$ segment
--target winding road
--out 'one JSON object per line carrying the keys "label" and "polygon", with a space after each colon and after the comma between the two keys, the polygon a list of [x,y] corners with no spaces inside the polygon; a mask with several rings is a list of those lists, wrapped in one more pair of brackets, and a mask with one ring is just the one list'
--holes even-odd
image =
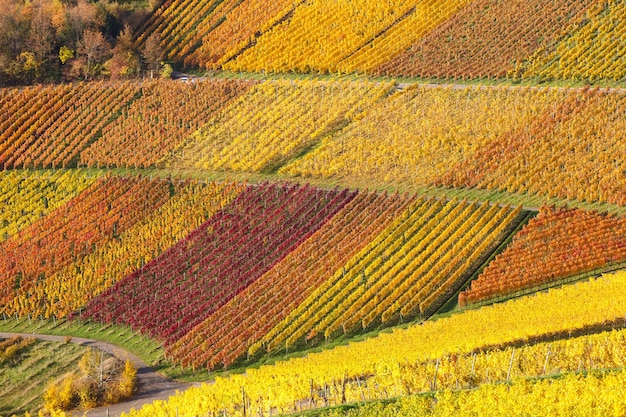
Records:
{"label": "winding road", "polygon": [[[91,347],[101,350],[123,361],[129,359],[137,371],[137,391],[133,397],[127,401],[113,405],[90,410],[85,414],[89,417],[115,417],[134,408],[138,410],[142,405],[158,400],[165,400],[175,393],[194,386],[194,384],[176,382],[157,373],[137,356],[113,344],[90,339],[72,337],[71,342],[79,345]],[[66,336],[57,336],[26,333],[0,333],[0,339],[6,339],[18,336],[46,341],[65,342]]]}

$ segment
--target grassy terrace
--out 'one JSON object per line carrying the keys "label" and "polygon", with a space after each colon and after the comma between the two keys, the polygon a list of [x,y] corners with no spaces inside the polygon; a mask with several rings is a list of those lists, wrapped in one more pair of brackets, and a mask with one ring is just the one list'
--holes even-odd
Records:
{"label": "grassy terrace", "polygon": [[173,378],[184,380],[197,380],[197,378],[190,377],[179,368],[173,366],[164,359],[161,344],[156,341],[132,331],[129,327],[114,325],[107,325],[77,321],[37,319],[27,317],[18,319],[5,317],[0,319],[0,332],[40,334],[77,337],[97,340],[107,342],[118,346],[132,353],[157,370]]}
{"label": "grassy terrace", "polygon": [[118,346],[134,354],[157,371],[173,379],[185,382],[200,382],[213,380],[217,376],[226,376],[245,372],[245,368],[256,367],[295,357],[301,357],[313,352],[317,352],[353,342],[377,336],[380,332],[390,332],[395,328],[405,328],[416,321],[403,323],[397,326],[375,329],[367,333],[347,335],[337,338],[327,343],[313,347],[271,356],[266,355],[236,364],[227,371],[210,373],[202,369],[193,370],[185,369],[173,364],[164,357],[163,348],[159,342],[133,331],[129,327],[116,325],[108,325],[90,322],[25,318],[18,319],[14,318],[0,317],[0,332],[38,334],[68,336],[92,339],[107,342]]}
{"label": "grassy terrace", "polygon": [[10,415],[15,412],[21,414],[27,411],[32,412],[39,409],[43,406],[43,393],[48,383],[77,368],[78,361],[87,348],[75,344],[43,341],[37,341],[19,350],[13,360],[9,360],[5,362],[0,362],[0,415]]}

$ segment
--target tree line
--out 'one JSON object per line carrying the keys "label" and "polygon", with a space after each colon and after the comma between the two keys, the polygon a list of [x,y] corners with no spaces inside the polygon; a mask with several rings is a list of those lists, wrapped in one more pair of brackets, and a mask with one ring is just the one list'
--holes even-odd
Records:
{"label": "tree line", "polygon": [[134,77],[161,72],[166,76],[171,75],[171,66],[162,62],[163,52],[158,34],[151,35],[141,46],[135,42],[133,28],[138,26],[158,4],[159,0],[150,0],[146,3],[134,0],[0,0],[0,86],[25,85],[36,83],[81,80],[109,77],[116,79]]}

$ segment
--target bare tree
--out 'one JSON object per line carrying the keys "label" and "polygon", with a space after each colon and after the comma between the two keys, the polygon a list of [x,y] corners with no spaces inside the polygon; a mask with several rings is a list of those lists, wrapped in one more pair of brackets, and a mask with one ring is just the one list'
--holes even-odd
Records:
{"label": "bare tree", "polygon": [[30,24],[30,30],[29,37],[27,42],[29,50],[33,52],[37,61],[42,62],[47,61],[52,52],[55,36],[55,32],[52,20],[50,7],[41,0],[33,4],[32,16]]}
{"label": "bare tree", "polygon": [[28,37],[29,25],[29,18],[26,7],[23,4],[14,2],[10,0],[0,0],[0,51],[4,50],[9,56],[14,57],[25,49],[25,41]]}
{"label": "bare tree", "polygon": [[93,4],[88,3],[86,0],[78,0],[75,6],[69,8],[67,14],[67,22],[70,35],[73,39],[74,42],[78,43],[86,30],[91,29],[95,29],[97,26],[97,7]]}
{"label": "bare tree", "polygon": [[78,44],[78,52],[85,60],[84,73],[87,77],[97,75],[101,68],[102,63],[110,56],[111,47],[100,32],[87,29],[85,30],[82,38]]}
{"label": "bare tree", "polygon": [[160,64],[163,58],[164,52],[161,46],[161,39],[160,35],[156,33],[152,33],[146,40],[142,51],[142,55],[148,66],[148,69],[152,72],[159,72]]}

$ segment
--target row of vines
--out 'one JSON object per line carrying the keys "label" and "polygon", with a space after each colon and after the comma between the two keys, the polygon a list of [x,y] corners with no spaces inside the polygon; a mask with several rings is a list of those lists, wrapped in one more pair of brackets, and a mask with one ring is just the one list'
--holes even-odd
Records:
{"label": "row of vines", "polygon": [[604,267],[618,266],[626,261],[626,218],[575,209],[573,210],[548,208],[542,208],[538,216],[534,218],[517,234],[504,252],[496,257],[479,277],[471,283],[471,287],[460,294],[459,301],[461,306],[492,299],[578,275]]}
{"label": "row of vines", "polygon": [[327,0],[274,1],[270,4],[255,0],[225,1],[169,0],[159,7],[138,32],[137,42],[142,45],[150,35],[157,35],[168,58],[190,67],[252,72],[363,73],[374,75],[455,79],[499,78],[522,79],[558,79],[595,81],[624,79],[623,43],[618,40],[624,31],[623,16],[626,9],[622,0],[562,0],[502,1],[492,0],[395,0],[391,1],[355,0],[346,3]]}
{"label": "row of vines", "polygon": [[141,167],[152,166],[171,156],[171,152],[231,100],[246,92],[252,83],[244,81],[220,80],[211,80],[197,83],[184,83],[169,81],[122,82],[116,83],[95,82],[52,86],[39,86],[22,89],[6,89],[0,93],[0,164],[4,169],[23,168],[60,168],[81,166],[98,167],[122,166],[127,167]]}
{"label": "row of vines", "polygon": [[[389,333],[381,333],[378,337],[255,369],[247,369],[246,374],[219,378],[213,383],[190,389],[164,402],[158,401],[128,415],[132,416],[173,414],[178,408],[182,415],[211,414],[242,415],[245,402],[249,410],[265,414],[293,411],[303,405],[317,406],[413,393],[434,388],[432,384],[445,388],[467,387],[482,383],[537,376],[552,373],[624,366],[624,331],[568,339],[567,335],[588,329],[596,331],[607,326],[623,324],[625,274],[622,272],[507,303],[486,307]],[[525,344],[531,338],[548,341],[530,346]],[[246,399],[242,404],[242,391]]]}
{"label": "row of vines", "polygon": [[207,80],[194,83],[158,82],[106,84],[100,83],[7,90],[0,97],[0,103],[7,111],[0,114],[0,159],[5,168],[67,166],[144,168],[148,167],[269,174],[291,177],[313,177],[350,184],[369,183],[380,185],[433,186],[495,190],[542,198],[608,203],[619,206],[626,205],[626,179],[622,168],[626,163],[624,142],[626,97],[618,91],[594,89],[438,87],[414,85],[397,92],[392,83],[270,80],[263,82]]}

